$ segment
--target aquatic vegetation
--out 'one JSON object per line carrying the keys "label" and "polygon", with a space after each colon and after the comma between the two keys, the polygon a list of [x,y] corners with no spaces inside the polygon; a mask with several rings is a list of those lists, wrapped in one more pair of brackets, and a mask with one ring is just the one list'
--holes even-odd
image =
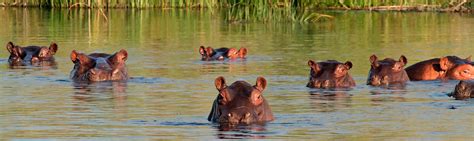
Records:
{"label": "aquatic vegetation", "polygon": [[469,0],[382,0],[293,0],[4,0],[0,6],[38,7],[67,8],[77,7],[88,8],[98,8],[103,13],[101,8],[150,8],[173,9],[179,8],[190,9],[208,9],[212,12],[217,11],[214,9],[229,9],[222,11],[226,12],[224,17],[227,21],[234,22],[265,21],[286,21],[302,23],[309,23],[319,21],[323,19],[332,19],[332,16],[315,12],[315,10],[326,9],[339,9],[356,10],[360,9],[373,10],[386,10],[409,11],[470,11],[474,4]]}

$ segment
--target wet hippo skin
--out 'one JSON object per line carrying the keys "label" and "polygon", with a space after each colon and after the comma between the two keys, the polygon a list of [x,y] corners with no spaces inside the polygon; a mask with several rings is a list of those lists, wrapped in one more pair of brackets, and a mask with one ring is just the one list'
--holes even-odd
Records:
{"label": "wet hippo skin", "polygon": [[430,80],[444,79],[465,80],[474,79],[474,68],[471,62],[471,58],[470,56],[465,59],[462,59],[456,56],[448,56],[440,58],[435,58],[419,62],[410,66],[405,69],[411,81]]}
{"label": "wet hippo skin", "polygon": [[8,61],[10,65],[15,66],[29,65],[33,65],[37,63],[45,61],[49,61],[53,62],[54,60],[54,56],[58,49],[58,45],[55,43],[51,43],[49,47],[43,46],[29,46],[23,47],[16,45],[15,46],[12,42],[8,42],[6,46],[7,49],[10,54]]}
{"label": "wet hippo skin", "polygon": [[447,95],[453,97],[457,100],[462,100],[472,98],[474,98],[474,80],[462,80],[455,86],[455,90],[451,93]]}
{"label": "wet hippo skin", "polygon": [[339,62],[335,60],[329,60],[321,62],[317,62],[317,63],[312,60],[308,60],[308,65],[310,68],[310,73],[309,82],[307,83],[307,87],[314,88],[347,88],[356,86],[355,82],[348,72],[352,67],[352,62],[348,61],[344,63]]}
{"label": "wet hippo skin", "polygon": [[122,49],[118,52],[114,54],[98,53],[94,53],[87,55],[73,50],[71,54],[71,59],[74,64],[74,67],[71,72],[70,78],[75,81],[111,81],[128,80],[128,74],[125,63],[127,59],[128,55],[127,51]]}
{"label": "wet hippo skin", "polygon": [[382,60],[378,60],[378,58],[376,55],[372,55],[369,59],[370,63],[371,63],[371,67],[369,71],[369,75],[367,81],[367,85],[377,86],[382,85],[399,84],[403,84],[408,81],[409,81],[409,77],[404,69],[405,64],[406,65],[407,61],[406,57],[402,55],[397,62],[396,60],[395,60],[391,58],[386,58]]}
{"label": "wet hippo skin", "polygon": [[208,47],[206,48],[203,46],[202,45],[199,49],[199,51],[201,55],[201,60],[204,61],[223,60],[228,59],[245,58],[245,57],[247,53],[247,49],[245,48],[241,48],[238,50],[234,48],[223,48],[213,49],[212,47]]}
{"label": "wet hippo skin", "polygon": [[224,77],[221,76],[215,79],[215,85],[219,93],[216,99],[214,100],[212,108],[208,117],[208,120],[213,122],[233,124],[241,124],[260,123],[274,120],[272,112],[268,103],[263,96],[263,91],[265,90],[267,82],[264,77],[258,77],[256,84],[252,86],[248,83],[244,81],[237,81],[228,86],[225,81]]}

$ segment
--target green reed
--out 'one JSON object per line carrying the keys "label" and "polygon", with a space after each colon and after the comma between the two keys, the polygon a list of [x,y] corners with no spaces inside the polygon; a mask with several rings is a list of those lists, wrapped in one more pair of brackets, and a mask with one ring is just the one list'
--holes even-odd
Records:
{"label": "green reed", "polygon": [[[346,6],[349,8],[364,8],[376,6],[386,6],[390,5],[397,6],[436,5],[447,6],[450,4],[462,1],[463,0],[4,0],[0,3],[5,6],[22,6],[45,7],[69,7],[75,4],[81,3],[80,7],[91,7],[114,8],[150,8],[154,7],[163,8],[219,8],[245,5],[257,8],[265,8],[269,7],[274,8],[288,8],[292,7],[305,8],[342,8]],[[470,1],[467,6],[471,7],[474,5]]]}
{"label": "green reed", "polygon": [[[234,22],[265,21],[286,21],[304,23],[314,22],[324,19],[330,19],[333,17],[315,12],[315,10],[324,9],[368,9],[379,6],[424,6],[447,7],[454,5],[464,0],[3,0],[0,5],[7,6],[43,7],[60,8],[70,8],[74,7],[91,8],[98,8],[102,11],[103,8],[160,8],[167,9],[171,8],[196,9],[208,9],[213,13],[215,9],[224,9],[222,14],[227,21]],[[473,3],[470,1],[464,5],[472,9]]]}

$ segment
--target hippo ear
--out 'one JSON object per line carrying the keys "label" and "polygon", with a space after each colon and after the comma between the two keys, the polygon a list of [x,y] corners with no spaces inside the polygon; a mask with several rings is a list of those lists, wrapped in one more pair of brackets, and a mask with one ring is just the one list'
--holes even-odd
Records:
{"label": "hippo ear", "polygon": [[236,58],[237,56],[238,51],[234,48],[230,48],[227,52],[227,56],[230,58]]}
{"label": "hippo ear", "polygon": [[226,88],[227,86],[225,80],[223,76],[220,76],[216,78],[215,81],[215,85],[217,90],[220,91]]}
{"label": "hippo ear", "polygon": [[12,42],[8,42],[6,46],[7,50],[11,53],[9,54],[13,54],[15,46],[14,45]]}
{"label": "hippo ear", "polygon": [[399,62],[402,62],[404,66],[405,65],[407,64],[407,58],[403,55],[401,55],[399,59]]}
{"label": "hippo ear", "polygon": [[49,51],[50,55],[54,55],[57,51],[58,49],[58,45],[56,43],[52,42],[49,47]]}
{"label": "hippo ear", "polygon": [[199,51],[201,55],[206,55],[206,50],[204,46],[200,46]]}
{"label": "hippo ear", "polygon": [[21,48],[16,46],[11,42],[9,42],[6,47],[8,51],[9,51],[11,55],[18,56],[18,57],[22,54],[22,50]]}
{"label": "hippo ear", "polygon": [[310,60],[308,61],[308,65],[311,69],[312,67],[312,70],[316,72],[320,71],[320,68],[318,64],[312,60]]}
{"label": "hippo ear", "polygon": [[245,58],[245,57],[247,54],[247,49],[244,47],[243,47],[239,49],[239,54],[241,58]]}
{"label": "hippo ear", "polygon": [[214,49],[213,48],[209,46],[209,47],[206,48],[207,57],[208,55],[209,57],[212,56],[213,52],[214,54]]}
{"label": "hippo ear", "polygon": [[79,53],[75,50],[74,49],[71,53],[70,57],[73,63],[86,64],[92,61],[92,59],[88,57],[88,56],[81,53]]}
{"label": "hippo ear", "polygon": [[441,69],[446,71],[447,70],[449,69],[450,65],[450,63],[448,57],[444,57],[440,58],[440,63],[439,61],[440,67]]}
{"label": "hippo ear", "polygon": [[258,77],[256,83],[256,85],[254,87],[259,90],[262,91],[266,88],[267,82],[265,78],[263,77]]}
{"label": "hippo ear", "polygon": [[379,65],[377,61],[377,56],[374,54],[370,56],[369,60],[371,64],[371,65],[373,68],[377,68]]}
{"label": "hippo ear", "polygon": [[464,60],[468,60],[466,61],[471,62],[471,55],[469,56]]}
{"label": "hippo ear", "polygon": [[128,52],[126,50],[122,49],[121,50],[113,55],[109,58],[109,61],[113,63],[125,63],[126,59],[127,61],[128,56]]}
{"label": "hippo ear", "polygon": [[347,67],[348,70],[352,68],[353,65],[351,61],[347,61],[343,64]]}

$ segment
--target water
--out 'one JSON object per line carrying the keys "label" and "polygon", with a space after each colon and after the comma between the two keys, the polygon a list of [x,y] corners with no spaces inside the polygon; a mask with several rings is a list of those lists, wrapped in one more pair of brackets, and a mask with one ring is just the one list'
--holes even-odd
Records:
{"label": "water", "polygon": [[[275,139],[364,139],[403,139],[472,139],[474,109],[473,100],[457,101],[445,95],[453,90],[457,81],[442,82],[438,81],[411,82],[403,89],[389,89],[365,86],[370,54],[376,54],[381,58],[389,57],[398,58],[402,54],[408,57],[408,65],[427,59],[449,55],[456,55],[464,58],[473,54],[472,46],[474,34],[474,17],[470,15],[444,13],[374,12],[351,11],[347,12],[327,11],[323,13],[336,16],[335,20],[308,25],[267,22],[263,23],[231,24],[224,22],[218,12],[187,10],[109,10],[107,20],[94,10],[64,10],[1,8],[0,43],[11,41],[19,45],[49,45],[51,41],[58,43],[59,51],[55,56],[58,66],[45,68],[31,67],[10,68],[7,64],[8,53],[6,49],[0,53],[0,140],[21,139],[102,140],[194,139],[238,138]],[[253,84],[258,76],[264,76],[269,83],[264,95],[269,102],[276,120],[265,125],[243,126],[231,129],[207,122],[207,116],[217,92],[214,86],[214,78],[224,75],[229,84],[237,80],[244,80]],[[73,65],[69,58],[71,51],[112,53],[124,48],[130,53],[127,62],[129,73],[133,78],[126,83],[117,82],[113,83],[75,84],[68,77]],[[351,60],[354,65],[350,72],[358,85],[351,90],[321,90],[305,88],[309,74],[308,59],[319,61],[330,59],[342,61]],[[201,45],[216,47],[248,47],[248,60],[217,62],[202,62],[197,48]]]}

